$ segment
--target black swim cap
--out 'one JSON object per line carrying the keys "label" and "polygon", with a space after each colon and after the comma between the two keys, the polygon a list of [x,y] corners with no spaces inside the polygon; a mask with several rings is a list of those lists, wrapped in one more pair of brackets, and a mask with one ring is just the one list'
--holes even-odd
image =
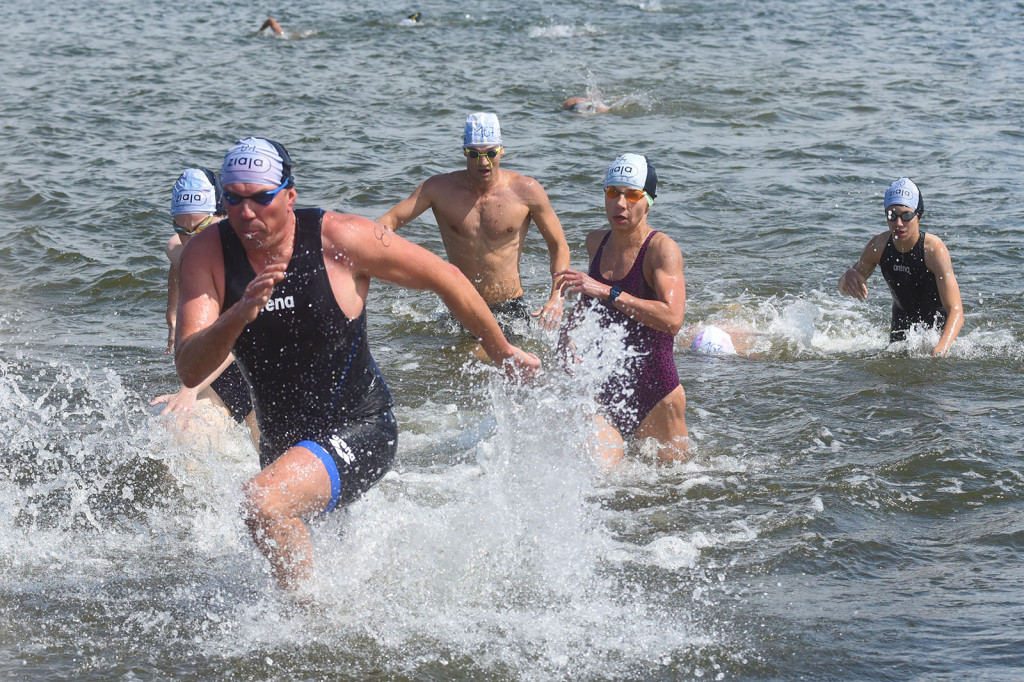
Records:
{"label": "black swim cap", "polygon": [[656,192],[658,181],[658,176],[655,168],[646,156],[643,157],[647,164],[647,177],[643,188],[645,192],[653,198],[656,198]]}

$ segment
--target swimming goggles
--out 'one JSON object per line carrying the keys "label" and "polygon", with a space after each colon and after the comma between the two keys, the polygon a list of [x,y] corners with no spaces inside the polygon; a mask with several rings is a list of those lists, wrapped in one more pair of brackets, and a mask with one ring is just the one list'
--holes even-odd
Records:
{"label": "swimming goggles", "polygon": [[886,217],[889,222],[895,222],[899,218],[903,223],[908,223],[914,219],[918,214],[914,211],[897,212],[893,209],[888,209],[886,212]]}
{"label": "swimming goggles", "polygon": [[240,204],[243,200],[248,199],[253,201],[260,205],[265,206],[269,205],[277,194],[282,190],[289,186],[291,182],[291,177],[287,177],[276,189],[258,192],[250,195],[241,195],[226,189],[223,190],[223,198],[228,205],[234,206]]}
{"label": "swimming goggles", "polygon": [[471,159],[476,159],[481,156],[485,156],[490,159],[494,159],[502,148],[503,147],[499,146],[485,151],[473,149],[464,148],[464,154]]}
{"label": "swimming goggles", "polygon": [[630,204],[634,204],[640,201],[645,195],[645,191],[640,189],[628,189],[623,191],[617,189],[613,186],[606,186],[604,190],[606,197],[610,199],[617,200],[620,195],[624,195]]}
{"label": "swimming goggles", "polygon": [[212,223],[214,219],[214,215],[210,215],[203,220],[190,230],[183,227],[172,221],[175,232],[182,235],[193,235],[198,234],[201,232]]}

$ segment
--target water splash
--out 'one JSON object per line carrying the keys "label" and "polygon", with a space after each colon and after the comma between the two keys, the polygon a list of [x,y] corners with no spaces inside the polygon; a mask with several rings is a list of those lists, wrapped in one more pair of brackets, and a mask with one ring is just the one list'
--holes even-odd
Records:
{"label": "water splash", "polygon": [[[423,404],[416,420],[448,414],[448,427],[424,431],[402,443],[397,467],[349,509],[312,522],[317,566],[304,603],[279,593],[238,516],[241,483],[256,470],[256,457],[245,431],[206,415],[184,421],[157,416],[109,370],[93,372],[64,364],[40,369],[0,364],[0,405],[30,417],[1,424],[10,447],[4,461],[0,523],[4,590],[22,604],[43,600],[47,609],[61,608],[43,592],[54,589],[53,570],[61,573],[60,597],[75,628],[52,628],[38,642],[114,641],[130,660],[159,660],[160,669],[175,669],[175,658],[202,656],[210,673],[223,672],[216,662],[247,667],[346,665],[358,675],[381,669],[397,675],[498,674],[524,679],[621,677],[652,670],[692,671],[694,653],[717,641],[700,614],[716,588],[700,563],[705,550],[727,540],[714,535],[673,531],[652,540],[621,537],[617,515],[606,510],[608,495],[625,480],[656,482],[659,470],[648,458],[609,478],[592,459],[589,446],[599,386],[624,364],[621,336],[586,317],[574,334],[579,361],[568,374],[553,365],[531,385],[509,386],[494,368],[468,364],[464,375],[478,386],[479,413],[455,419],[447,403]],[[650,570],[669,572],[682,582],[696,575],[693,600],[670,599],[646,586]],[[411,461],[402,457],[409,447],[419,452]],[[305,651],[300,662],[287,652]]]}

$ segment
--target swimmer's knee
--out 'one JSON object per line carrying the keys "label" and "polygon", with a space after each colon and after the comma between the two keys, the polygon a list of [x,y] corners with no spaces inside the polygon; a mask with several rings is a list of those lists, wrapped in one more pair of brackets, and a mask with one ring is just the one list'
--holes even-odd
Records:
{"label": "swimmer's knee", "polygon": [[285,518],[284,510],[274,502],[274,497],[271,493],[257,478],[252,478],[243,486],[242,493],[241,515],[246,524],[250,529],[263,528],[268,526]]}
{"label": "swimmer's knee", "polygon": [[663,444],[659,451],[659,456],[662,461],[674,461],[685,462],[690,458],[691,441],[688,435],[676,435]]}

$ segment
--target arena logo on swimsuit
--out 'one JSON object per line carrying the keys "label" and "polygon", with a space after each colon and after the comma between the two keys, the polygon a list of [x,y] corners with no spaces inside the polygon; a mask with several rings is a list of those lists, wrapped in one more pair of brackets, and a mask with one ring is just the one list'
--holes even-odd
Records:
{"label": "arena logo on swimsuit", "polygon": [[288,296],[270,299],[265,306],[264,310],[271,312],[278,310],[291,309],[295,309],[294,297],[290,295]]}
{"label": "arena logo on swimsuit", "polygon": [[892,269],[896,271],[903,272],[907,274],[911,274],[913,272],[909,266],[901,264],[893,264]]}
{"label": "arena logo on swimsuit", "polygon": [[330,439],[330,443],[340,458],[344,460],[348,464],[352,464],[355,458],[353,453],[347,444],[341,438],[334,434]]}

